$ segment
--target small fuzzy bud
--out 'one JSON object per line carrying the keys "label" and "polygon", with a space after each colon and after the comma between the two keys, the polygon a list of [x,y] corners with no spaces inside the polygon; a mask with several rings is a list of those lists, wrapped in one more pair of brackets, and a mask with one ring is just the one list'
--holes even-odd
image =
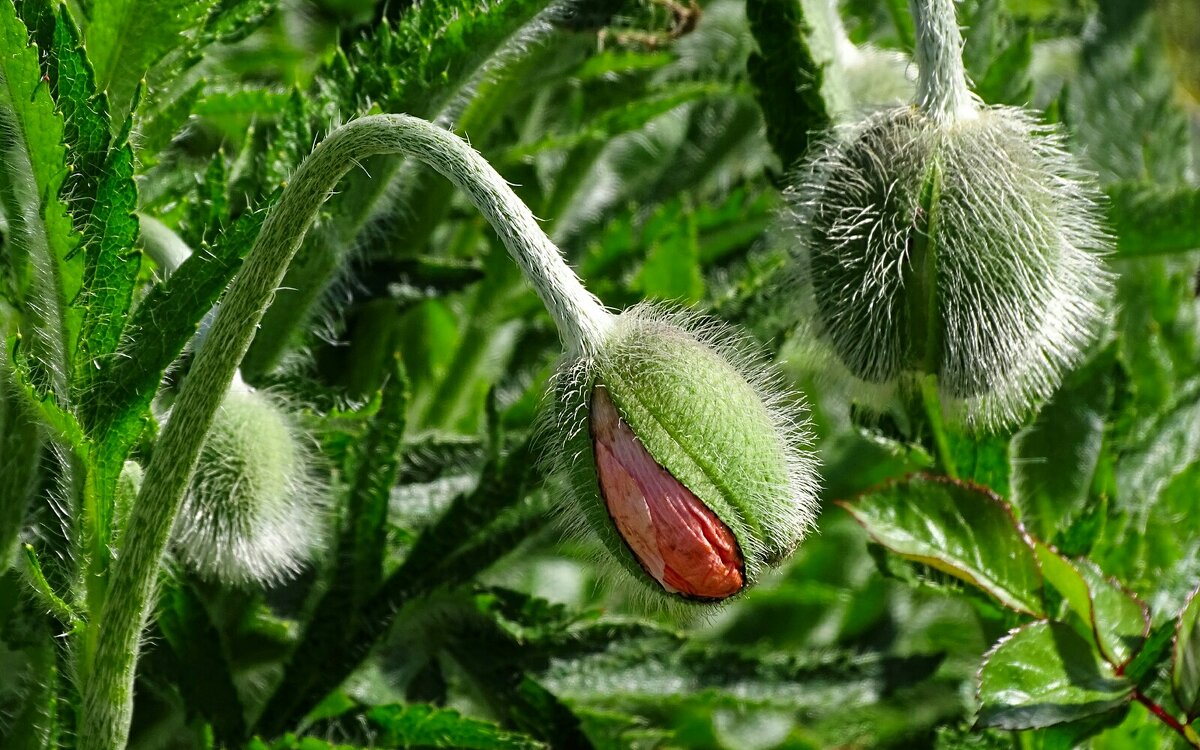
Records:
{"label": "small fuzzy bud", "polygon": [[639,305],[617,317],[597,353],[571,361],[560,378],[552,450],[567,478],[573,504],[565,515],[572,521],[581,518],[625,569],[654,591],[692,602],[717,602],[738,594],[791,552],[812,525],[816,503],[814,458],[798,447],[812,442],[804,426],[786,416],[794,408],[778,390],[770,371],[722,328]]}
{"label": "small fuzzy bud", "polygon": [[321,546],[324,512],[322,495],[310,472],[311,457],[302,442],[301,433],[281,405],[269,395],[235,382],[217,411],[198,460],[198,465],[175,525],[174,544],[178,556],[201,575],[234,586],[274,583],[291,578]]}

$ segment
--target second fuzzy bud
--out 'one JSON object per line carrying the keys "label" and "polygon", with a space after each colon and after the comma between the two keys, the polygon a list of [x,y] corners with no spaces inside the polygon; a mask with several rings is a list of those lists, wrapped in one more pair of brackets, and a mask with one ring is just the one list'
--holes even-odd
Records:
{"label": "second fuzzy bud", "polygon": [[915,376],[934,375],[943,398],[967,422],[991,428],[1016,422],[1056,388],[1065,369],[1079,360],[1101,324],[1111,282],[1102,257],[1109,244],[1099,221],[1097,189],[1066,149],[1056,128],[1039,125],[1031,114],[1016,108],[982,106],[967,88],[952,0],[913,0],[918,36],[919,83],[916,103],[885,110],[832,131],[800,170],[798,183],[789,191],[791,228],[808,317],[819,340],[863,388],[861,393],[885,392]]}

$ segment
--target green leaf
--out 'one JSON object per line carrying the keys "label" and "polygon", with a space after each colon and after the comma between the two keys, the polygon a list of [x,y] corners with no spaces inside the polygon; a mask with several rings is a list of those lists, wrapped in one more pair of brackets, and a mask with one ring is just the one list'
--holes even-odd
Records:
{"label": "green leaf", "polygon": [[700,699],[706,705],[780,707],[812,713],[849,710],[874,704],[893,692],[920,683],[934,673],[941,663],[940,655],[889,656],[833,650],[817,652],[761,654],[714,644],[690,644],[680,636],[657,632],[623,637],[611,633],[612,626],[601,623],[591,628],[596,634],[589,640],[588,631],[575,631],[576,646],[591,642],[590,649],[577,654],[556,652],[542,680],[553,692],[570,701],[612,707],[676,706]]}
{"label": "green leaf", "polygon": [[419,704],[401,706],[381,706],[373,708],[366,713],[367,720],[380,731],[376,741],[394,747],[431,747],[460,748],[464,750],[534,750],[546,746],[527,736],[504,730],[493,724],[464,717],[455,711]]}
{"label": "green leaf", "polygon": [[336,640],[323,633],[307,632],[288,664],[279,686],[268,702],[255,730],[271,734],[293,724],[346,678],[363,659],[376,640],[382,636],[403,604],[442,586],[462,584],[511,551],[534,530],[546,522],[544,505],[524,502],[526,493],[541,476],[533,471],[532,445],[528,439],[509,455],[501,459],[497,440],[493,440],[489,460],[483,469],[476,488],[457,497],[438,522],[423,532],[401,565],[389,575],[359,615],[360,627]]}
{"label": "green leaf", "polygon": [[461,86],[523,26],[532,20],[549,5],[548,0],[510,0],[500,3],[477,0],[447,0],[436,3],[417,3],[403,14],[394,27],[387,24],[380,26],[374,35],[353,45],[345,67],[332,66],[325,72],[343,104],[355,109],[369,102],[377,102],[382,109],[431,116],[458,94]]}
{"label": "green leaf", "polygon": [[1069,610],[1079,617],[1080,621],[1090,626],[1092,621],[1092,603],[1087,581],[1071,561],[1040,540],[1035,540],[1035,549],[1044,579],[1062,598]]}
{"label": "green leaf", "polygon": [[1200,249],[1200,189],[1189,186],[1167,187],[1154,183],[1123,182],[1110,186],[1107,191],[1109,199],[1108,218],[1116,237],[1116,250],[1119,255],[1135,257],[1147,255],[1179,253]]}
{"label": "green leaf", "polygon": [[195,587],[184,581],[170,581],[161,595],[156,621],[175,657],[176,679],[186,701],[189,713],[195,713],[212,724],[214,734],[219,743],[226,744],[240,740],[245,734],[243,711],[220,635]]}
{"label": "green leaf", "polygon": [[95,70],[97,88],[108,95],[114,119],[123,121],[130,108],[134,93],[146,73],[165,56],[183,43],[183,34],[205,17],[214,0],[158,0],[148,3],[137,0],[93,0],[90,9],[91,22],[86,29],[87,49]]}
{"label": "green leaf", "polygon": [[[81,300],[86,308],[76,356],[77,389],[83,400],[113,365],[112,358],[123,338],[142,253],[138,246],[140,227],[135,214],[138,198],[134,177],[134,156],[126,132],[121,135],[122,144],[109,150],[97,188],[96,197],[84,231],[84,247],[87,253],[87,267]],[[98,406],[91,404],[84,410],[85,418],[93,416]]]}
{"label": "green leaf", "polygon": [[12,3],[0,3],[0,125],[4,126],[6,146],[0,165],[0,194],[10,226],[6,238],[5,254],[16,302],[28,322],[28,346],[36,361],[37,389],[51,391],[65,408],[73,354],[83,310],[71,306],[81,288],[84,259],[74,254],[78,240],[60,195],[67,175],[63,119],[56,109],[39,64],[39,50],[29,45],[28,34]]}
{"label": "green leaf", "polygon": [[1171,667],[1171,686],[1176,702],[1191,721],[1200,715],[1200,599],[1199,590],[1192,593],[1178,618]]}
{"label": "green leaf", "polygon": [[338,542],[336,562],[326,590],[317,601],[304,633],[304,642],[296,652],[294,669],[303,673],[303,665],[309,660],[338,650],[341,643],[366,624],[362,618],[364,604],[376,593],[383,574],[383,559],[387,549],[386,540],[389,498],[401,463],[403,435],[405,431],[409,384],[402,366],[396,359],[382,393],[379,409],[371,420],[367,433],[352,449],[352,458],[346,472],[351,482],[346,512]]}
{"label": "green leaf", "polygon": [[1104,442],[1107,415],[1114,398],[1114,349],[1108,349],[1085,368],[1069,376],[1050,403],[1041,410],[1034,423],[1014,436],[1009,448],[1009,458],[1012,469],[1012,501],[1021,511],[1022,521],[1038,536],[1049,539],[1060,529],[1062,520],[1078,512],[1087,500]]}
{"label": "green leaf", "polygon": [[809,149],[811,134],[824,128],[830,121],[820,94],[824,74],[805,43],[804,22],[800,4],[791,0],[748,0],[746,13],[759,50],[747,60],[747,69],[767,126],[767,136],[784,170],[790,169],[802,159]]}
{"label": "green leaf", "polygon": [[[91,428],[95,410],[90,398],[122,339],[140,263],[138,247],[139,225],[134,213],[139,198],[134,180],[134,155],[128,140],[130,124],[114,139],[111,135],[106,98],[95,90],[92,68],[84,53],[76,27],[64,6],[57,10],[53,41],[57,72],[56,99],[64,115],[66,148],[75,170],[68,185],[72,197],[70,209],[83,238],[80,246],[87,260],[78,305],[85,310],[75,356],[73,388],[85,427]],[[101,506],[107,506],[115,475],[93,482],[100,488]],[[111,525],[105,517],[102,526]]]}
{"label": "green leaf", "polygon": [[[495,724],[463,716],[456,711],[419,703],[417,704],[376,706],[363,712],[356,706],[345,712],[339,712],[337,719],[349,725],[363,725],[369,734],[372,748],[452,748],[456,750],[540,750],[548,746],[526,735],[503,729]],[[333,744],[311,737],[299,738],[289,734],[269,745],[257,738],[248,745],[248,750],[356,750],[357,746]]]}
{"label": "green leaf", "polygon": [[1082,560],[1075,566],[1087,583],[1092,606],[1091,619],[1100,651],[1110,663],[1117,667],[1123,667],[1140,649],[1150,631],[1150,619],[1149,612],[1145,605],[1113,579],[1104,575],[1094,563],[1088,560]]}
{"label": "green leaf", "polygon": [[603,143],[621,134],[643,128],[651,121],[687,103],[713,97],[732,94],[730,86],[709,82],[678,84],[662,91],[656,91],[606,110],[594,113],[588,118],[581,129],[562,135],[549,135],[526,145],[521,145],[507,153],[503,158],[516,161],[548,150],[569,149],[590,142]]}
{"label": "green leaf", "polygon": [[[138,130],[138,158],[145,165],[154,163],[158,155],[167,147],[193,114],[200,114],[197,103],[205,92],[206,82],[200,79],[177,97],[140,118]],[[267,92],[262,92],[264,96],[268,96]],[[243,132],[247,125],[243,123]]]}
{"label": "green leaf", "polygon": [[1004,501],[983,488],[929,475],[919,474],[869,492],[851,501],[841,503],[878,543],[903,557],[941,570],[980,588],[1006,606],[1021,612],[1040,616],[1044,613],[1041,593],[1042,579],[1031,541]]}
{"label": "green leaf", "polygon": [[1088,560],[1070,561],[1042,542],[1035,544],[1044,577],[1063,597],[1071,611],[1090,627],[1097,645],[1107,661],[1116,668],[1123,668],[1140,650],[1150,632],[1149,611],[1134,595],[1123,588],[1115,580],[1105,576],[1094,563]]}
{"label": "green leaf", "polygon": [[1154,507],[1159,495],[1172,479],[1200,458],[1200,379],[1186,384],[1173,404],[1157,418],[1140,439],[1122,454],[1116,465],[1117,499],[1122,507],[1130,510],[1142,523]]}
{"label": "green leaf", "polygon": [[1016,34],[1016,38],[996,54],[983,77],[975,84],[975,92],[988,104],[1005,104],[1017,106],[1024,106],[1030,103],[1032,88],[1029,71],[1033,50],[1033,35],[1028,31]]}
{"label": "green leaf", "polygon": [[684,305],[695,303],[704,293],[704,281],[699,264],[699,249],[695,217],[691,211],[681,210],[677,203],[663,207],[643,230],[643,239],[647,244],[646,259],[634,283],[646,297],[662,300],[672,300]]}
{"label": "green leaf", "polygon": [[1154,627],[1143,646],[1132,660],[1124,667],[1123,676],[1144,689],[1157,679],[1160,669],[1172,655],[1172,649],[1175,639],[1175,622],[1167,620]]}
{"label": "green leaf", "polygon": [[355,595],[350,598],[355,607],[360,606],[373,592],[382,578],[390,495],[400,467],[403,454],[402,447],[409,401],[409,381],[398,356],[389,371],[389,378],[382,391],[380,409],[373,418],[365,439],[359,444],[353,470],[347,475],[355,477],[348,503],[348,513],[339,549],[350,555],[348,568],[343,571],[353,583]]}
{"label": "green leaf", "polygon": [[99,385],[97,402],[106,408],[105,419],[111,422],[128,415],[132,407],[139,404],[144,408],[157,391],[163,374],[195,333],[201,321],[220,296],[254,243],[266,215],[266,208],[244,214],[222,233],[212,248],[193,253],[167,280],[154,287],[134,312],[128,326],[129,335],[105,380]]}
{"label": "green leaf", "polygon": [[1092,645],[1067,624],[1040,620],[1019,628],[1000,641],[985,658],[979,677],[978,695],[979,707],[977,722],[980,726],[1016,730],[1046,727],[1105,714],[1123,708],[1132,697],[1133,684],[1117,676]]}

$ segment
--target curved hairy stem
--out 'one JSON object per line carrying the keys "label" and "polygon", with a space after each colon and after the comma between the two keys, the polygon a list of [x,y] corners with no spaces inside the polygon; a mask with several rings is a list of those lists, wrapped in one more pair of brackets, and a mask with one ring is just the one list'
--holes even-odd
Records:
{"label": "curved hairy stem", "polygon": [[975,117],[978,108],[968,86],[962,55],[963,39],[957,23],[954,0],[909,0],[915,24],[916,45],[915,56],[918,69],[917,103],[932,119],[945,124]]}
{"label": "curved hairy stem", "polygon": [[265,224],[244,265],[224,299],[206,341],[197,356],[155,450],[121,540],[108,599],[94,625],[99,639],[93,663],[85,666],[84,705],[79,737],[81,750],[116,750],[124,746],[128,735],[138,640],[151,612],[155,583],[168,537],[211,421],[233,378],[264,311],[303,238],[339,179],[359,160],[375,154],[398,153],[421,159],[462,189],[488,219],[555,319],[565,345],[579,355],[594,353],[610,324],[611,317],[582,285],[538,225],[533,215],[484,159],[459,138],[423,120],[404,115],[379,115],[356,120],[332,132],[299,167]]}

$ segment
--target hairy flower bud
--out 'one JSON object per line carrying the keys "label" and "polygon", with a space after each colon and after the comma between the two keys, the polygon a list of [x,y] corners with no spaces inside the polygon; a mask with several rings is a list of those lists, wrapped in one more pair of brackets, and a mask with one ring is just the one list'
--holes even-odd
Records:
{"label": "hairy flower bud", "polygon": [[624,568],[655,590],[693,601],[720,601],[741,592],[769,566],[787,557],[812,524],[816,502],[814,460],[796,446],[811,442],[805,427],[786,417],[787,409],[769,371],[724,329],[639,305],[617,317],[598,353],[569,363],[558,384],[555,439],[563,444],[551,451],[567,475],[574,506],[568,517],[585,521]]}
{"label": "hairy flower bud", "polygon": [[790,227],[808,321],[816,337],[861,385],[881,386],[884,394],[914,376],[934,375],[947,406],[969,423],[990,427],[1016,422],[1058,386],[1064,369],[1076,362],[1099,328],[1112,281],[1101,259],[1109,244],[1098,217],[1098,193],[1061,141],[1061,135],[1018,108],[981,106],[966,87],[960,54],[961,43],[950,0],[919,0],[917,10],[919,81],[917,103],[883,111],[835,130],[816,148],[788,194]]}
{"label": "hairy flower bud", "polygon": [[322,496],[310,473],[311,457],[302,442],[301,434],[286,412],[270,395],[236,382],[217,411],[199,457],[199,461],[174,529],[174,546],[179,557],[200,574],[229,585],[278,582],[293,576],[321,545],[324,511]]}

